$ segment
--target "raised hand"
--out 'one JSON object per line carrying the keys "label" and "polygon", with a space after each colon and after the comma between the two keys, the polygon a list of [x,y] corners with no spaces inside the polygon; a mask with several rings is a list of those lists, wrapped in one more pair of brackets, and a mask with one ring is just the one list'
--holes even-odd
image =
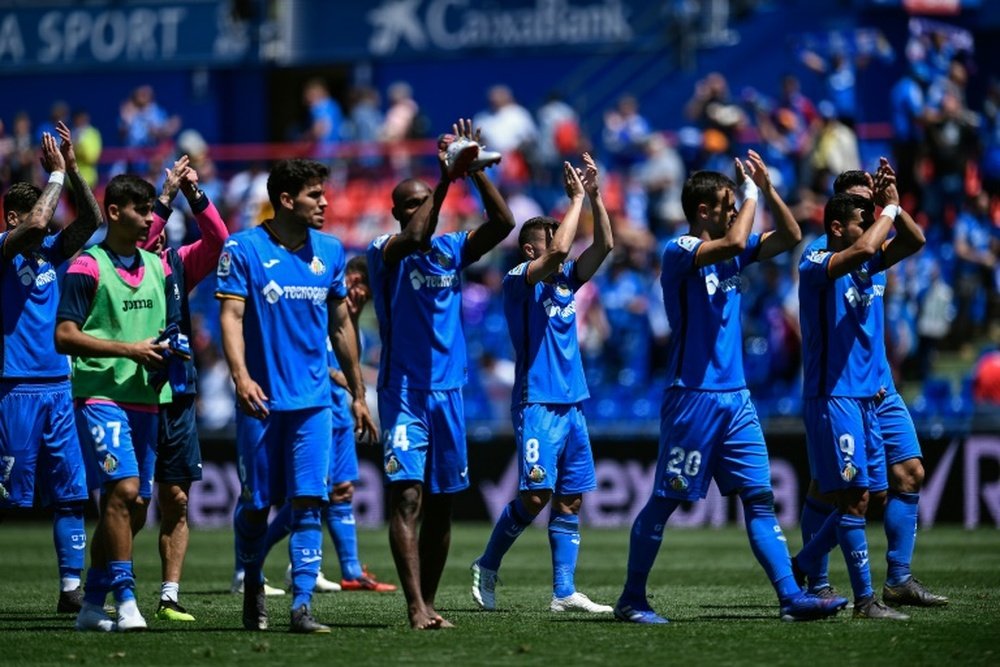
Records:
{"label": "raised hand", "polygon": [[593,197],[599,195],[599,174],[597,166],[591,155],[585,151],[582,156],[585,167],[581,174],[579,169],[577,171],[581,178],[584,189],[588,196]]}
{"label": "raised hand", "polygon": [[734,165],[735,181],[737,186],[742,186],[747,179],[747,169],[738,157],[734,159]]}
{"label": "raised hand", "polygon": [[771,187],[770,175],[768,169],[761,156],[752,149],[748,151],[748,159],[746,162],[747,168],[750,177],[760,190],[765,192]]}
{"label": "raised hand", "polygon": [[42,154],[40,157],[40,163],[45,170],[50,173],[58,171],[66,172],[66,161],[59,149],[53,136],[46,131],[42,137]]}
{"label": "raised hand", "polygon": [[567,196],[571,199],[583,198],[585,191],[584,186],[577,169],[572,166],[569,162],[564,162],[564,185]]}
{"label": "raised hand", "polygon": [[890,204],[899,204],[899,196],[896,184],[896,175],[894,170],[888,161],[885,157],[881,157],[879,166],[874,179],[874,187],[873,192],[875,204],[884,207]]}
{"label": "raised hand", "polygon": [[166,177],[164,181],[160,198],[168,207],[175,197],[189,168],[189,157],[183,154],[174,164],[172,169],[169,168],[165,170]]}
{"label": "raised hand", "polygon": [[474,129],[471,119],[460,119],[453,126],[453,132],[455,137],[463,137],[477,143],[481,143],[481,129]]}
{"label": "raised hand", "polygon": [[194,168],[189,166],[186,170],[181,180],[180,187],[186,197],[191,197],[197,192],[199,183],[199,178],[198,174]]}
{"label": "raised hand", "polygon": [[77,162],[73,145],[71,131],[63,121],[58,121],[56,125],[56,130],[61,140],[59,148],[65,162],[66,168],[71,171],[77,171]]}

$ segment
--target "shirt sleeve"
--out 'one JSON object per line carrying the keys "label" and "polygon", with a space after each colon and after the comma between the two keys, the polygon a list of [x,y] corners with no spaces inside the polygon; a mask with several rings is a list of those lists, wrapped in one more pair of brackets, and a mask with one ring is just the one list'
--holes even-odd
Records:
{"label": "shirt sleeve", "polygon": [[748,238],[746,247],[743,252],[739,255],[738,265],[741,269],[748,265],[758,261],[761,242],[763,237],[761,233],[751,233]]}
{"label": "shirt sleeve", "polygon": [[217,279],[216,297],[220,299],[235,298],[245,300],[248,294],[249,280],[249,269],[247,265],[244,248],[236,239],[230,238],[226,243],[219,257],[216,273]]}
{"label": "shirt sleeve", "polygon": [[520,301],[527,297],[529,289],[533,289],[534,286],[528,284],[527,279],[527,269],[529,262],[523,262],[512,269],[504,276],[502,287],[504,298],[509,301],[514,302]]}
{"label": "shirt sleeve", "polygon": [[57,311],[57,321],[72,321],[81,326],[89,314],[98,283],[97,265],[93,258],[88,255],[81,255],[70,265],[62,284],[59,305]]}
{"label": "shirt sleeve", "polygon": [[384,251],[393,234],[386,234],[378,237],[371,242],[366,252],[370,276],[373,283],[375,282],[375,276],[380,276],[385,269]]}
{"label": "shirt sleeve", "polygon": [[806,285],[819,286],[830,282],[828,271],[829,261],[834,254],[825,249],[817,249],[803,254],[799,265],[800,281]]}
{"label": "shirt sleeve", "polygon": [[692,271],[696,268],[695,261],[697,251],[703,241],[692,236],[682,236],[675,239],[668,241],[664,249],[661,269],[664,280],[679,278]]}
{"label": "shirt sleeve", "polygon": [[181,320],[181,307],[180,288],[177,284],[176,277],[171,273],[165,275],[164,283],[165,287],[166,305],[166,325],[174,323],[180,324]]}
{"label": "shirt sleeve", "polygon": [[212,268],[217,266],[221,250],[229,235],[228,230],[217,209],[209,200],[207,196],[203,196],[192,207],[201,236],[199,240],[180,248],[178,252],[184,266],[185,284],[181,286],[188,293],[211,272]]}
{"label": "shirt sleeve", "polygon": [[457,270],[462,270],[473,263],[467,255],[470,232],[464,231],[462,232],[454,232],[441,237],[446,240],[451,254],[457,264]]}
{"label": "shirt sleeve", "polygon": [[562,270],[563,275],[566,280],[569,287],[574,293],[580,289],[584,283],[579,280],[576,271],[577,260],[571,260],[563,263]]}

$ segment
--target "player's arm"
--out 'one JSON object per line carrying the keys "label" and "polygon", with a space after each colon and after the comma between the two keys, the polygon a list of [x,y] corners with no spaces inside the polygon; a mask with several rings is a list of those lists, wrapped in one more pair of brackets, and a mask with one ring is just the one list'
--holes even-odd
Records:
{"label": "player's arm", "polygon": [[42,154],[40,161],[44,169],[50,173],[50,179],[30,212],[26,221],[18,225],[5,236],[1,252],[4,259],[10,259],[23,252],[37,248],[41,245],[47,235],[48,225],[54,215],[64,183],[66,167],[64,157],[60,152],[54,138],[49,133],[43,133],[42,142]]}
{"label": "player's arm", "polygon": [[267,405],[268,398],[260,386],[250,376],[245,359],[244,323],[245,303],[243,299],[219,294],[220,302],[220,322],[222,337],[223,350],[236,390],[237,401],[240,408],[250,416],[263,420],[269,413]]}
{"label": "player's arm", "polygon": [[161,192],[154,203],[154,213],[153,222],[147,234],[146,241],[139,244],[142,249],[149,250],[153,248],[166,225],[172,211],[172,204],[180,187],[182,179],[186,174],[189,168],[189,159],[187,155],[182,155],[174,164],[172,169],[165,169],[165,177]]}
{"label": "player's arm", "polygon": [[193,213],[201,235],[200,239],[179,249],[178,253],[183,263],[185,283],[182,287],[188,293],[209,274],[217,264],[222,249],[229,236],[229,232],[217,209],[204,192],[198,187],[197,174],[193,169],[189,169],[181,184],[181,189]]}
{"label": "player's arm", "polygon": [[506,203],[495,186],[489,179],[483,171],[477,171],[470,176],[484,203],[486,217],[486,221],[469,234],[466,252],[467,262],[471,263],[476,261],[492,249],[508,236],[515,226],[515,221]]}
{"label": "player's arm", "polygon": [[758,167],[753,175],[755,183],[759,188],[764,197],[768,207],[775,219],[775,229],[771,232],[767,233],[762,236],[757,258],[761,260],[768,259],[790,250],[800,243],[802,239],[801,229],[794,216],[776,190],[771,182],[768,170],[756,152],[750,151],[751,160],[758,161]]}
{"label": "player's arm", "polygon": [[[404,229],[389,238],[383,248],[383,258],[386,264],[396,264],[412,253],[427,249],[437,225],[440,211],[448,191],[450,182],[442,165],[442,175],[435,188],[414,213]],[[443,159],[443,151],[439,156],[439,161]]]}
{"label": "player's arm", "polygon": [[582,252],[575,265],[576,278],[581,284],[589,280],[596,272],[605,259],[614,247],[614,242],[609,215],[601,197],[599,186],[599,175],[596,164],[589,153],[584,153],[583,158],[585,165],[582,181],[585,190],[590,200],[594,224],[593,242]]}
{"label": "player's arm", "polygon": [[368,410],[365,395],[366,391],[360,368],[358,338],[354,323],[351,318],[346,298],[328,302],[328,334],[335,354],[347,381],[348,389],[352,396],[352,412],[355,422],[356,435],[359,439],[374,443],[378,441],[378,430]]}
{"label": "player's arm", "polygon": [[63,122],[59,121],[55,127],[61,139],[60,150],[66,165],[66,172],[71,184],[78,217],[63,230],[59,237],[61,245],[60,251],[63,257],[71,257],[81,250],[86,242],[94,233],[103,220],[101,210],[92,191],[79,172],[70,130]]}
{"label": "player's arm", "polygon": [[[926,243],[926,239],[921,229],[910,215],[900,207],[894,222],[895,236],[886,243],[884,250],[884,267],[888,268],[909,256],[921,250]],[[877,175],[879,179],[875,192],[876,200],[883,205],[888,205],[894,201],[898,202],[895,172],[886,158],[882,157]]]}
{"label": "player's arm", "polygon": [[575,236],[584,199],[584,186],[576,169],[568,162],[563,163],[564,188],[571,202],[554,234],[551,243],[544,253],[529,262],[525,272],[525,279],[529,285],[537,284],[559,269],[560,265],[567,259]]}
{"label": "player's arm", "polygon": [[760,167],[751,159],[744,165],[738,158],[734,158],[736,181],[744,200],[739,210],[735,221],[728,229],[724,237],[705,241],[698,246],[695,257],[695,265],[699,267],[711,265],[737,257],[746,249],[753,223],[759,191],[758,187],[751,178],[747,178],[747,171],[753,172]]}
{"label": "player's arm", "polygon": [[883,247],[889,232],[892,229],[898,209],[898,197],[891,203],[895,206],[886,206],[874,223],[859,238],[854,244],[845,250],[832,254],[827,265],[827,276],[831,279],[839,278],[858,269],[866,262],[873,258]]}

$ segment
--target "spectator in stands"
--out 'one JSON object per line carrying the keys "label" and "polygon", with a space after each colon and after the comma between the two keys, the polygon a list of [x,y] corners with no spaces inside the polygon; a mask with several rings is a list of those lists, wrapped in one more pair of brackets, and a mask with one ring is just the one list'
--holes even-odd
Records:
{"label": "spectator in stands", "polygon": [[702,169],[730,169],[728,153],[735,139],[736,132],[746,123],[746,114],[739,106],[730,100],[728,83],[722,73],[714,72],[697,82],[694,94],[685,106],[685,115],[690,119],[697,122],[703,131],[703,152]]}
{"label": "spectator in stands", "polygon": [[268,171],[262,161],[253,161],[247,168],[235,174],[229,181],[226,187],[223,199],[225,206],[223,218],[230,221],[231,231],[247,230],[273,215],[267,192]]}
{"label": "spectator in stands", "polygon": [[958,312],[955,324],[955,335],[958,340],[967,341],[983,333],[988,317],[990,304],[995,301],[997,291],[994,276],[998,263],[998,248],[993,236],[993,223],[990,217],[990,197],[984,190],[967,199],[965,209],[956,221],[954,232],[954,250],[956,257],[955,286],[957,290]]}
{"label": "spectator in stands", "polygon": [[92,188],[96,187],[98,179],[97,165],[101,156],[103,144],[102,136],[99,130],[91,124],[89,112],[82,107],[74,111],[72,118],[72,127],[73,139],[79,171],[85,182]]}
{"label": "spectator in stands", "polygon": [[651,131],[649,123],[639,112],[638,100],[632,95],[625,95],[619,99],[614,109],[608,110],[604,115],[602,138],[603,146],[611,158],[611,168],[618,170],[628,170],[644,158],[644,147]]}
{"label": "spectator in stands", "polygon": [[804,64],[818,74],[824,76],[825,94],[834,106],[836,117],[843,123],[853,128],[858,116],[856,88],[856,75],[855,64],[848,54],[841,51],[835,51],[830,57],[829,62],[814,52],[806,51],[802,56]]}
{"label": "spectator in stands", "polygon": [[482,129],[482,136],[487,149],[502,153],[504,157],[500,165],[500,179],[502,183],[526,181],[529,177],[527,153],[533,150],[538,134],[538,130],[530,113],[516,101],[510,89],[504,85],[494,85],[487,93],[489,108],[476,115],[473,123]]}
{"label": "spectator in stands", "polygon": [[969,122],[969,118],[958,97],[953,92],[945,92],[942,98],[940,114],[937,119],[929,123],[926,129],[926,150],[934,174],[925,187],[926,194],[923,207],[933,225],[945,222],[944,216],[955,216],[961,203],[967,170],[972,162],[979,157],[979,138],[975,127]]}
{"label": "spectator in stands", "polygon": [[676,222],[685,220],[681,203],[681,193],[686,176],[684,165],[679,155],[662,133],[652,133],[645,139],[643,146],[645,157],[633,167],[632,176],[642,188],[646,198],[646,217],[649,228],[657,239],[662,240],[672,235]]}
{"label": "spectator in stands", "polygon": [[53,136],[57,136],[56,125],[61,122],[69,127],[71,121],[69,107],[65,101],[60,100],[53,103],[50,110],[48,119],[39,124],[35,129],[35,134],[36,142],[40,143],[43,135],[47,133]]}
{"label": "spectator in stands", "polygon": [[313,142],[317,148],[316,156],[326,160],[332,157],[335,149],[342,139],[343,126],[343,117],[340,106],[331,96],[325,82],[320,79],[313,79],[308,81],[303,90],[303,101],[308,109],[309,117],[309,125],[305,133],[306,140]]}
{"label": "spectator in stands", "polygon": [[1000,408],[1000,351],[995,350],[985,353],[977,363],[973,375],[973,396],[976,403]]}
{"label": "spectator in stands", "polygon": [[10,181],[15,182],[19,181],[34,182],[34,175],[37,162],[36,157],[36,143],[33,139],[31,119],[27,112],[21,111],[15,116],[12,128],[12,147],[10,163]]}
{"label": "spectator in stands", "polygon": [[[890,97],[894,164],[898,165],[897,183],[901,197],[905,199],[908,194],[919,198],[920,192],[917,174],[918,160],[923,139],[923,131],[926,120],[925,103],[925,90],[928,83],[929,70],[924,63],[916,62],[911,65],[908,73],[891,88]],[[908,203],[906,208],[913,208]]]}
{"label": "spectator in stands", "polygon": [[[857,136],[852,128],[841,121],[833,104],[827,100],[819,103],[819,109],[822,120],[817,131],[813,153],[810,157],[810,165],[814,173],[826,174],[832,177],[845,171],[860,169],[861,165]],[[826,185],[827,179],[823,178],[823,191],[830,191]]]}
{"label": "spectator in stands", "polygon": [[609,269],[595,278],[611,333],[606,342],[604,353],[609,373],[608,381],[615,382],[627,388],[641,388],[645,386],[649,373],[651,333],[648,315],[650,286],[649,256],[652,244],[652,237],[640,231],[617,228],[615,235],[617,243]]}
{"label": "spectator in stands", "polygon": [[119,129],[126,147],[147,147],[157,145],[161,140],[174,136],[181,122],[177,116],[169,116],[155,100],[153,88],[149,85],[143,85],[136,88],[120,107],[120,116]]}
{"label": "spectator in stands", "polygon": [[375,145],[384,124],[384,117],[380,108],[380,98],[378,93],[375,89],[365,86],[355,87],[351,92],[351,103],[348,121],[345,132],[345,137],[355,142],[359,142],[356,165],[361,168],[363,174],[367,175],[381,163],[381,158]]}
{"label": "spectator in stands", "polygon": [[397,178],[410,177],[410,150],[406,145],[405,141],[425,134],[424,128],[419,127],[419,107],[412,95],[412,89],[409,84],[399,81],[390,85],[387,92],[389,104],[379,135],[380,141],[387,145],[390,163]]}
{"label": "spectator in stands", "polygon": [[546,170],[545,175],[552,176],[548,172],[553,169],[557,170],[555,181],[558,186],[561,179],[562,163],[569,156],[578,154],[580,150],[581,132],[579,115],[563,98],[561,93],[554,91],[549,93],[545,102],[538,110],[538,141],[536,147],[536,160]]}
{"label": "spectator in stands", "polygon": [[954,290],[944,279],[936,262],[929,266],[929,286],[921,295],[917,331],[919,339],[916,358],[918,378],[924,379],[929,376],[936,351],[948,335],[955,317]]}

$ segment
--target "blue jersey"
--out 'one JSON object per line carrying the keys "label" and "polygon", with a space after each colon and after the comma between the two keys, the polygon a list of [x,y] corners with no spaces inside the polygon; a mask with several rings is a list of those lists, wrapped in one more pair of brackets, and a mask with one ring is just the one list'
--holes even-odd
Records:
{"label": "blue jersey", "polygon": [[367,253],[373,300],[382,342],[378,386],[427,390],[448,390],[461,388],[467,380],[467,357],[461,310],[461,272],[468,263],[465,257],[468,237],[468,232],[456,232],[433,237],[429,251],[411,253],[393,266],[384,261],[383,251],[391,235],[379,236],[369,247]]}
{"label": "blue jersey", "polygon": [[[890,395],[898,393],[895,386],[892,371],[888,360],[884,330],[884,300],[881,296],[878,300],[878,306],[882,320],[882,335],[877,336],[873,342],[875,349],[875,357],[874,362],[876,366],[879,385]],[[827,251],[827,235],[822,235],[807,246],[802,255],[803,259],[815,251]],[[884,294],[886,280],[884,272],[880,272],[872,276],[873,285],[879,285],[878,292]]]}
{"label": "blue jersey", "polygon": [[327,360],[328,301],[345,298],[347,293],[344,281],[345,256],[340,240],[310,229],[306,242],[297,250],[290,250],[278,242],[264,223],[259,227],[232,235],[226,242],[219,259],[217,293],[218,298],[237,298],[246,301],[243,328],[246,364],[251,378],[258,383],[269,398],[268,406],[272,410],[296,410],[330,406],[330,383]]}
{"label": "blue jersey", "polygon": [[801,328],[803,341],[804,397],[838,397],[873,398],[882,386],[882,366],[886,366],[884,335],[884,257],[881,251],[852,273],[832,280],[828,275],[829,260],[834,254],[824,249],[816,249],[803,254],[799,267],[800,275],[799,295]]}
{"label": "blue jersey", "polygon": [[[57,268],[65,262],[58,234],[46,237],[37,249],[0,262],[0,318],[2,322],[2,340],[0,344],[0,378],[11,379],[67,378],[71,372],[66,356],[56,353],[54,339],[54,328],[60,299]],[[0,248],[4,242],[9,232],[0,234]]]}
{"label": "blue jersey", "polygon": [[563,264],[560,270],[551,275],[552,281],[541,281],[531,286],[527,281],[528,261],[518,265],[505,276],[503,282],[504,311],[510,335],[516,354],[516,372],[512,395],[512,406],[530,403],[573,404],[587,399],[589,394],[583,370],[576,328],[576,307],[574,293],[583,285],[575,277],[575,262],[570,261]]}
{"label": "blue jersey", "polygon": [[762,235],[754,233],[749,236],[746,249],[735,258],[703,267],[696,266],[695,257],[702,240],[692,236],[682,236],[667,242],[663,254],[661,280],[665,309],[673,334],[668,345],[668,381],[671,385],[701,390],[728,391],[743,389],[746,385],[743,367],[741,313],[741,268],[757,260]]}
{"label": "blue jersey", "polygon": [[[352,397],[348,390],[342,387],[331,379],[330,384],[331,388],[332,418],[334,428],[353,428],[354,424],[353,417],[351,410]],[[327,363],[329,368],[339,371],[341,370],[337,357],[333,350],[332,343],[327,338],[327,346],[328,354]]]}

